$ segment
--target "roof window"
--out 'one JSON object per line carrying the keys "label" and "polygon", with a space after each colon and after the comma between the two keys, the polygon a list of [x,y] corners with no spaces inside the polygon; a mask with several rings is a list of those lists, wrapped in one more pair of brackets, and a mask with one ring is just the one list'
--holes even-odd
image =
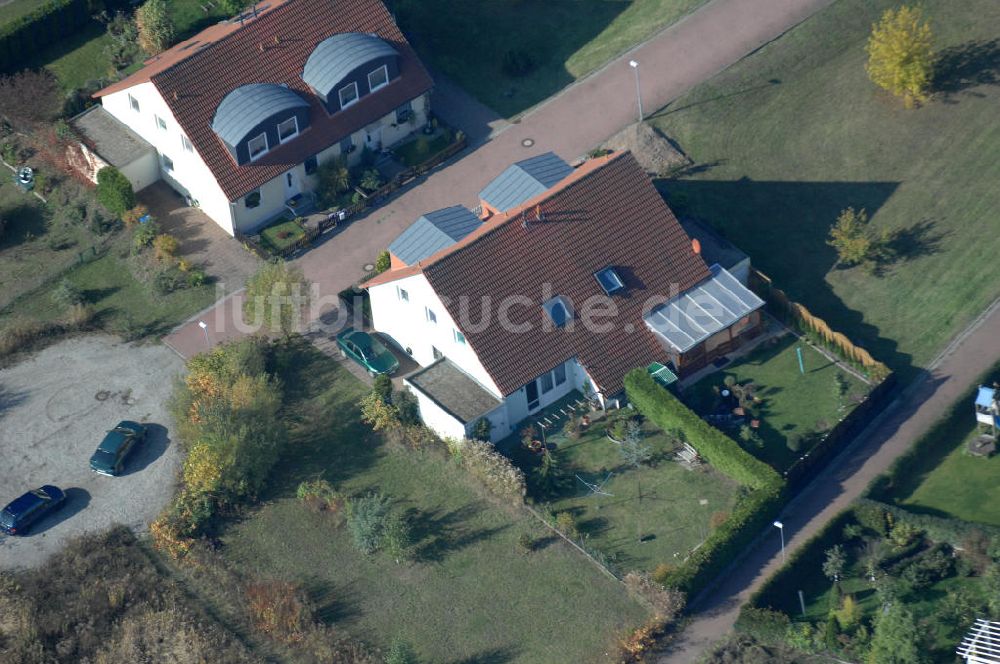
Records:
{"label": "roof window", "polygon": [[563,328],[572,317],[571,309],[568,304],[560,295],[543,303],[543,307],[556,327]]}
{"label": "roof window", "polygon": [[624,290],[625,286],[623,281],[619,275],[613,267],[607,267],[594,274],[597,280],[607,295],[611,295],[622,290]]}

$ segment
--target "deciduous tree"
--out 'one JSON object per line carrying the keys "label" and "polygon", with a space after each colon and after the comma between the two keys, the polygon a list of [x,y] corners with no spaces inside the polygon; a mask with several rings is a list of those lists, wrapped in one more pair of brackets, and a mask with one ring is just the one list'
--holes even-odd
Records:
{"label": "deciduous tree", "polygon": [[927,660],[921,645],[921,634],[912,613],[899,602],[894,602],[887,606],[876,616],[875,627],[867,664],[924,664]]}
{"label": "deciduous tree", "polygon": [[886,9],[878,23],[874,24],[866,48],[869,57],[866,69],[872,81],[894,95],[902,97],[907,108],[925,101],[928,97],[933,72],[934,60],[931,29],[920,8],[903,5],[896,9]]}
{"label": "deciduous tree", "polygon": [[169,8],[166,0],[146,0],[146,2],[136,10],[136,23],[138,30],[138,39],[140,47],[149,55],[155,55],[168,48],[172,44],[175,37],[175,28],[169,13]]}
{"label": "deciduous tree", "polygon": [[248,281],[243,306],[244,322],[250,325],[262,325],[274,332],[279,332],[286,336],[292,333],[302,324],[305,311],[310,301],[310,283],[306,280],[301,268],[290,266],[281,259],[264,264]]}
{"label": "deciduous tree", "polygon": [[0,118],[6,118],[12,125],[26,131],[34,129],[37,124],[51,121],[59,114],[63,101],[56,78],[46,70],[25,70],[8,76],[0,76]]}

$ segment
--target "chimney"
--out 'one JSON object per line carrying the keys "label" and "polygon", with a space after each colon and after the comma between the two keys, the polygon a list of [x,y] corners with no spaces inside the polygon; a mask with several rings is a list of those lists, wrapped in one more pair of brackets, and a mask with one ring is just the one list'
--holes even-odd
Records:
{"label": "chimney", "polygon": [[174,101],[178,101],[179,96],[176,90],[174,92],[173,90],[172,96]]}
{"label": "chimney", "polygon": [[273,40],[275,45],[280,45],[280,37],[277,35],[276,34],[273,38]]}
{"label": "chimney", "polygon": [[544,222],[545,218],[544,214],[541,210],[540,204],[537,204],[535,210],[535,220],[538,222]]}
{"label": "chimney", "polygon": [[259,43],[258,46],[260,52],[264,52],[265,48],[263,43]]}

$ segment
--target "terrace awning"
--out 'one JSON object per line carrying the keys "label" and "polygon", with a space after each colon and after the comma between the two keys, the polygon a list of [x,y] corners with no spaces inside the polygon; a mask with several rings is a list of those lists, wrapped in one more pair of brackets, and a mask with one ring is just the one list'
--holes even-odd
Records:
{"label": "terrace awning", "polygon": [[995,397],[996,390],[991,387],[979,386],[975,404],[977,407],[981,407],[985,409],[992,407]]}

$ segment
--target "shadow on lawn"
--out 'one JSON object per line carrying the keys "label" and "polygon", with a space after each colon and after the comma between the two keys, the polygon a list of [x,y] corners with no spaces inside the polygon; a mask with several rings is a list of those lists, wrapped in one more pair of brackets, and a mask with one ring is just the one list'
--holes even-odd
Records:
{"label": "shadow on lawn", "polygon": [[[878,328],[866,322],[862,313],[848,308],[830,287],[826,276],[837,264],[836,250],[826,244],[828,230],[842,210],[848,207],[865,208],[872,218],[898,188],[898,182],[799,182],[755,181],[745,177],[734,181],[688,180],[657,180],[657,187],[676,214],[705,220],[717,231],[750,256],[753,263],[794,299],[804,303],[816,314],[898,372],[903,383],[912,378],[916,371],[910,355],[899,351],[895,340],[884,336]],[[942,237],[933,235],[933,222],[923,221],[912,228],[896,233],[896,247],[907,259],[935,251]]]}
{"label": "shadow on lawn", "polygon": [[934,78],[932,86],[934,92],[941,94],[945,103],[957,103],[954,98],[959,93],[965,92],[977,96],[984,96],[980,93],[968,92],[973,88],[983,85],[1000,85],[1000,39],[995,38],[991,40],[975,40],[942,50],[935,65]]}
{"label": "shadow on lawn", "polygon": [[504,646],[506,647],[497,648],[482,652],[472,656],[456,660],[451,664],[504,664],[515,660],[519,654],[518,650],[511,646]]}
{"label": "shadow on lawn", "polygon": [[2,215],[6,222],[3,233],[0,237],[0,251],[23,243],[33,238],[37,238],[46,233],[46,218],[42,209],[28,202],[20,202],[2,211]]}
{"label": "shadow on lawn", "polygon": [[414,543],[415,558],[423,562],[440,562],[449,554],[481,541],[486,540],[507,529],[507,525],[497,528],[468,528],[468,522],[483,510],[482,504],[473,503],[454,510],[446,511],[442,510],[422,511],[412,507],[408,508],[405,514],[410,527]]}

